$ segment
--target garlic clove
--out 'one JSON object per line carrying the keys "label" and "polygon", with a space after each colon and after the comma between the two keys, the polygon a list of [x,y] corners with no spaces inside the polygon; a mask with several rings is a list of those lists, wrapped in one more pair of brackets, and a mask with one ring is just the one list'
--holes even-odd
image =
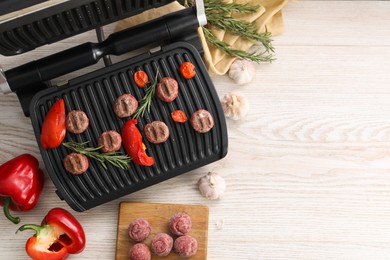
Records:
{"label": "garlic clove", "polygon": [[255,74],[256,70],[253,62],[241,59],[236,59],[231,65],[229,71],[229,77],[236,83],[240,85],[242,85],[251,82]]}
{"label": "garlic clove", "polygon": [[226,184],[224,179],[217,173],[213,172],[209,172],[208,174],[200,178],[198,182],[198,187],[201,194],[203,196],[207,198],[212,200],[219,199],[224,193],[226,189]]}
{"label": "garlic clove", "polygon": [[231,92],[227,94],[226,94],[222,100],[221,99],[221,104],[225,115],[227,118],[231,118],[233,120],[239,120],[246,116],[247,114],[249,109],[249,105],[246,97],[242,94],[238,92]]}

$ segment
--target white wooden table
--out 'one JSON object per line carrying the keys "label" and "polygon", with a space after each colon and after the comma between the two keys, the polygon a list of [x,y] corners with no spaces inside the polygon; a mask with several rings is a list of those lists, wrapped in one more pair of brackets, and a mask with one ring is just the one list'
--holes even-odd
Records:
{"label": "white wooden table", "polygon": [[[274,38],[278,58],[274,63],[258,65],[256,77],[252,83],[243,87],[236,86],[228,77],[213,77],[221,98],[228,91],[239,90],[248,97],[251,105],[250,113],[245,120],[238,122],[228,121],[229,139],[229,151],[226,158],[210,165],[82,213],[72,211],[84,227],[87,237],[87,247],[82,253],[69,259],[114,259],[118,203],[124,201],[200,204],[209,206],[210,211],[208,259],[390,259],[390,1],[292,1],[285,7],[285,34]],[[43,166],[29,119],[24,117],[15,94],[0,97],[0,163],[26,152],[35,155]],[[0,215],[0,259],[26,259],[24,245],[31,232],[15,233],[17,227]],[[86,41],[95,41],[94,33],[90,32],[16,57],[0,57],[0,64],[7,69]],[[212,169],[225,177],[229,188],[221,201],[207,201],[200,196],[195,185],[198,178]],[[22,223],[39,223],[48,210],[57,206],[72,210],[54,194],[55,188],[46,175],[46,185],[37,207],[28,213],[17,213],[22,219]],[[72,74],[78,75],[102,66],[101,64]],[[217,230],[216,223],[221,220],[225,221],[223,229]]]}

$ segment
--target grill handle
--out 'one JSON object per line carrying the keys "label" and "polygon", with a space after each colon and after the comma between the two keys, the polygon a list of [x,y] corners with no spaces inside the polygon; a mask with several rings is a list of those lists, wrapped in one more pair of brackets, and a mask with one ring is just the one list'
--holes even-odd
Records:
{"label": "grill handle", "polygon": [[25,115],[28,116],[29,103],[32,97],[27,99],[25,93],[31,93],[34,89],[34,94],[41,89],[45,87],[45,82],[60,76],[97,63],[100,59],[106,55],[120,55],[130,51],[138,49],[152,43],[163,41],[165,43],[184,39],[189,35],[196,34],[199,25],[196,13],[196,7],[191,8],[187,8],[177,12],[169,14],[146,23],[111,34],[105,41],[98,43],[94,43],[88,42],[69,49],[38,60],[33,61],[15,68],[4,72],[9,87],[12,92],[16,92],[19,96],[24,95],[23,102],[20,100]]}

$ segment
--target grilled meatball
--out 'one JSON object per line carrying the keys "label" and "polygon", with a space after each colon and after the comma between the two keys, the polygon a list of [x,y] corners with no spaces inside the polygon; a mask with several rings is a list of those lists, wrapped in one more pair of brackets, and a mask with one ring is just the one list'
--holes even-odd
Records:
{"label": "grilled meatball", "polygon": [[156,93],[157,95],[162,101],[167,102],[172,102],[178,95],[178,84],[176,80],[170,77],[165,77],[161,79],[156,88]]}
{"label": "grilled meatball", "polygon": [[173,245],[173,238],[169,235],[165,233],[160,233],[155,236],[154,237],[151,242],[151,249],[152,253],[156,255],[161,257],[166,256],[171,252]]}
{"label": "grilled meatball", "polygon": [[192,223],[191,219],[189,215],[183,212],[179,212],[172,216],[171,218],[168,225],[171,232],[175,235],[176,235],[180,236],[185,235],[190,231],[192,227]]}
{"label": "grilled meatball", "polygon": [[149,249],[145,244],[141,243],[136,243],[129,251],[129,259],[132,260],[150,260],[151,258],[151,254]]}
{"label": "grilled meatball", "polygon": [[114,103],[114,111],[116,115],[120,118],[123,118],[131,116],[136,110],[138,107],[138,102],[135,97],[130,94],[124,94],[120,96],[119,96]]}
{"label": "grilled meatball", "polygon": [[191,257],[195,255],[197,251],[198,245],[197,240],[194,238],[188,235],[184,235],[186,236],[181,236],[176,239],[174,243],[174,248],[177,253],[182,257]]}
{"label": "grilled meatball", "polygon": [[83,111],[77,110],[73,110],[68,113],[68,114],[66,118],[66,125],[67,131],[71,132],[69,133],[79,134],[83,132],[88,128],[89,124],[89,120],[87,116]]}
{"label": "grilled meatball", "polygon": [[207,110],[201,109],[196,111],[192,114],[190,121],[192,126],[195,130],[196,131],[200,133],[205,133],[209,131],[214,125],[214,121],[212,116]]}
{"label": "grilled meatball", "polygon": [[102,146],[101,151],[104,153],[117,151],[120,149],[122,141],[121,135],[117,132],[113,130],[109,130],[111,131],[103,132],[100,136],[98,142],[98,146]]}
{"label": "grilled meatball", "polygon": [[144,126],[144,133],[148,141],[154,144],[157,144],[165,142],[168,139],[169,135],[169,129],[165,123],[161,121],[154,121]]}
{"label": "grilled meatball", "polygon": [[135,220],[129,224],[128,231],[130,238],[136,242],[140,242],[144,240],[149,236],[151,231],[151,227],[148,221],[144,219],[140,218]]}
{"label": "grilled meatball", "polygon": [[88,158],[84,155],[77,153],[72,153],[68,155],[67,155],[64,160],[64,166],[67,172],[68,171],[70,173],[75,174],[75,175],[84,173],[88,169],[89,165]]}

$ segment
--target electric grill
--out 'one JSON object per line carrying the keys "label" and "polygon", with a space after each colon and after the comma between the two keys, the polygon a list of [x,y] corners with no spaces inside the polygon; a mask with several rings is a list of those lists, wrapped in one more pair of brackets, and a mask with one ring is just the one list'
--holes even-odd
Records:
{"label": "electric grill", "polygon": [[[76,211],[83,211],[221,159],[227,154],[227,133],[225,120],[218,96],[201,58],[202,47],[197,35],[197,28],[205,23],[205,16],[202,1],[197,1],[197,8],[188,8],[110,35],[107,39],[97,43],[85,43],[72,48],[0,73],[0,87],[3,92],[15,92],[18,96],[25,115],[30,117],[41,154],[49,175],[56,187],[58,196],[63,199]],[[165,121],[170,131],[170,137],[164,144],[153,145],[143,138],[148,154],[155,158],[155,164],[149,168],[130,163],[130,170],[123,170],[109,165],[106,171],[97,161],[90,159],[90,166],[87,172],[81,175],[73,175],[66,172],[63,166],[63,160],[71,151],[62,146],[55,149],[43,150],[39,140],[42,123],[48,111],[54,102],[60,98],[65,99],[66,111],[81,110],[87,114],[90,120],[90,125],[84,133],[77,135],[68,132],[64,141],[89,142],[90,146],[96,147],[99,135],[103,132],[110,130],[120,131],[122,126],[128,119],[120,119],[115,115],[112,106],[116,98],[125,93],[130,93],[139,100],[145,95],[145,90],[137,87],[133,79],[134,72],[140,69],[144,70],[152,80],[157,74],[158,80],[168,76],[177,80],[179,84],[179,96],[171,103],[162,102],[154,96],[151,110],[138,120],[138,127],[142,132],[145,125],[155,120]],[[0,54],[5,55],[16,55],[82,32],[93,29],[129,16],[137,14],[147,9],[163,5],[173,1],[142,0],[97,0],[93,1],[79,0],[77,1],[53,1],[61,3],[12,18],[8,15],[0,16]],[[119,55],[155,42],[162,44],[135,57],[113,64],[106,62],[106,67],[74,79],[70,79],[66,85],[51,87],[50,80],[75,70],[94,64],[107,55]],[[179,108],[189,116],[198,109],[207,109],[213,116],[215,125],[208,133],[202,134],[196,132],[188,122],[183,124],[173,122],[169,113]],[[187,80],[180,75],[179,66],[185,61],[189,61],[195,65],[197,74],[193,79]],[[122,147],[121,152],[126,153]]]}

